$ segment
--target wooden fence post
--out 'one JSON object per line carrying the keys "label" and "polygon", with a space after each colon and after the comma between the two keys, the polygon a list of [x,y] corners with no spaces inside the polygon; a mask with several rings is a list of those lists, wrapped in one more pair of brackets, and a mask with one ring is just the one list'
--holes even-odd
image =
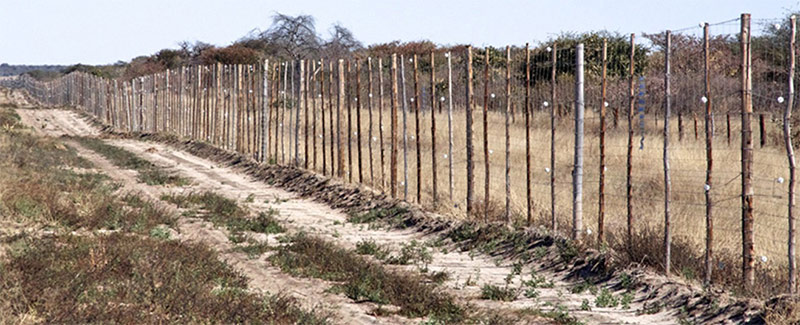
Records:
{"label": "wooden fence post", "polygon": [[402,88],[402,95],[403,105],[402,109],[403,117],[403,153],[404,175],[404,179],[403,184],[404,194],[403,199],[406,200],[408,199],[408,161],[407,157],[408,149],[407,137],[408,139],[407,128],[407,108],[406,85],[404,65],[405,58],[402,54],[400,57],[400,69]]}
{"label": "wooden fence post", "polygon": [[347,59],[347,68],[345,80],[348,83],[345,87],[346,91],[347,115],[346,113],[347,125],[347,151],[348,171],[347,169],[348,177],[348,181],[352,183],[353,181],[353,167],[352,144],[352,106],[353,96],[352,94],[353,82],[350,80],[352,72],[351,65],[351,61]]}
{"label": "wooden fence post", "polygon": [[270,132],[269,125],[269,117],[271,114],[271,108],[270,108],[268,95],[269,91],[269,85],[268,81],[269,77],[269,60],[265,59],[263,65],[263,73],[262,77],[263,81],[262,96],[262,101],[261,128],[262,126],[261,141],[260,160],[262,163],[267,162],[269,137]]}
{"label": "wooden fence post", "polygon": [[303,95],[305,92],[305,60],[299,60],[299,78],[296,101],[297,105],[293,107],[295,111],[294,136],[294,166],[299,167],[300,165],[299,143],[300,121],[301,110],[305,102],[303,99]]}
{"label": "wooden fence post", "polygon": [[633,138],[634,132],[632,120],[635,108],[634,78],[635,64],[635,34],[631,34],[630,39],[629,84],[629,110],[627,115],[628,133],[626,165],[626,204],[627,214],[626,245],[630,250],[633,236],[633,229],[632,190],[632,166]]}
{"label": "wooden fence post", "polygon": [[788,100],[783,119],[783,132],[789,167],[788,200],[788,246],[787,250],[788,260],[788,278],[789,294],[796,294],[796,274],[795,245],[795,224],[794,215],[795,193],[795,181],[796,165],[793,148],[791,129],[791,116],[793,107],[794,97],[795,52],[796,24],[796,17],[792,15],[789,20],[790,24],[789,63],[788,86]]}
{"label": "wooden fence post", "polygon": [[397,198],[396,188],[397,186],[397,153],[398,149],[397,138],[397,108],[398,96],[397,73],[397,55],[392,53],[391,60],[391,115],[391,139],[390,168],[390,193],[393,198]]}
{"label": "wooden fence post", "polygon": [[554,233],[557,231],[558,227],[555,205],[555,175],[556,171],[555,160],[555,130],[556,108],[556,84],[557,62],[557,44],[553,43],[551,50],[551,77],[550,108],[550,124],[551,130],[550,145],[550,192],[551,214],[551,228]]}
{"label": "wooden fence post", "polygon": [[485,181],[484,184],[484,221],[489,223],[490,197],[490,164],[488,140],[488,130],[489,96],[489,86],[490,80],[489,76],[490,62],[490,47],[484,47],[484,90],[483,113],[483,138],[484,160]]}
{"label": "wooden fence post", "polygon": [[432,198],[434,209],[437,205],[438,194],[437,183],[437,167],[438,169],[437,161],[436,138],[436,114],[435,110],[436,96],[435,52],[431,50],[430,57],[431,72],[430,95],[431,133],[431,150],[432,188]]}
{"label": "wooden fence post", "polygon": [[449,176],[449,198],[451,202],[453,202],[454,182],[453,159],[453,119],[452,112],[453,108],[452,93],[452,66],[451,61],[452,53],[447,51],[446,55],[447,59],[448,75],[448,143],[448,154]]}
{"label": "wooden fence post", "polygon": [[[321,65],[318,71],[317,66],[317,61],[312,59],[312,75],[309,81],[310,86],[312,90],[311,94],[309,95],[311,102],[311,112],[312,118],[310,135],[312,139],[312,169],[317,171],[317,138],[323,138],[317,135],[317,108],[318,98],[322,97],[321,93],[317,94],[316,90],[318,77],[318,73],[322,68]],[[321,73],[319,75],[321,78]]]}
{"label": "wooden fence post", "polygon": [[[241,70],[239,65],[232,65],[231,94],[231,106],[229,120],[230,133],[229,131],[231,145],[230,146],[230,150],[238,151],[238,129],[239,127],[238,122],[240,105],[239,101],[240,93],[240,82],[239,84]],[[194,92],[192,97],[196,97],[196,92]],[[193,105],[195,105],[196,100],[192,100]]]}
{"label": "wooden fence post", "polygon": [[334,72],[333,67],[333,61],[328,62],[328,69],[329,71],[327,80],[328,82],[328,94],[327,92],[328,100],[329,119],[330,149],[330,166],[331,176],[336,176],[336,163],[337,161],[335,157],[335,149],[338,142],[335,131],[336,129],[334,121],[334,111],[339,111],[334,109],[333,90],[334,86],[333,81],[333,76]]}
{"label": "wooden fence post", "polygon": [[665,115],[663,137],[663,158],[665,194],[664,203],[664,241],[665,259],[664,263],[665,275],[670,276],[671,258],[670,199],[671,183],[670,175],[669,152],[669,127],[671,115],[671,93],[670,84],[671,73],[670,69],[671,49],[671,30],[666,30],[665,61],[665,71],[664,75],[665,89],[665,108]]}
{"label": "wooden fence post", "polygon": [[280,73],[280,65],[278,62],[274,62],[271,70],[273,73],[272,78],[273,84],[272,95],[272,99],[270,104],[271,110],[273,113],[270,119],[274,120],[273,125],[272,145],[271,152],[273,153],[270,162],[277,165],[278,159],[278,137],[279,125],[280,97],[280,86],[281,82]]}
{"label": "wooden fence post", "polygon": [[153,102],[152,123],[151,130],[154,134],[158,132],[158,108],[159,110],[158,101],[158,74],[154,74],[151,78],[151,82]]}
{"label": "wooden fence post", "polygon": [[510,188],[510,134],[509,129],[510,123],[509,116],[511,113],[511,51],[510,46],[506,46],[506,99],[505,122],[505,221],[510,224],[511,220],[510,207],[510,195],[511,197]]}
{"label": "wooden fence post", "polygon": [[215,71],[214,69],[215,77],[215,115],[214,136],[213,143],[218,146],[222,147],[221,136],[221,111],[222,99],[221,76],[221,72],[222,66],[218,61],[215,65]]}
{"label": "wooden fence post", "polygon": [[742,256],[743,262],[742,267],[743,287],[747,289],[753,288],[754,280],[754,258],[753,229],[753,202],[754,196],[752,182],[753,143],[751,126],[752,108],[751,94],[752,95],[750,34],[750,14],[741,14],[741,49],[742,56],[741,77],[741,110],[742,114],[741,131],[742,190]]}
{"label": "wooden fence post", "polygon": [[[320,103],[321,119],[321,131],[322,137],[321,137],[322,171],[323,175],[327,175],[327,165],[326,154],[327,150],[325,142],[326,131],[325,116],[325,70],[325,64],[324,59],[320,59],[320,80],[319,78],[320,95],[321,105]],[[328,142],[332,142],[332,140]]]}
{"label": "wooden fence post", "polygon": [[[293,99],[293,90],[294,86],[293,79],[293,75],[294,67],[291,60],[284,62],[283,95],[283,103],[280,116],[281,126],[280,134],[281,138],[281,157],[284,164],[291,162],[291,126],[291,110],[294,106]],[[287,114],[289,118],[287,120]]]}
{"label": "wooden fence post", "polygon": [[414,53],[413,60],[414,95],[411,100],[415,114],[415,131],[416,153],[416,165],[417,173],[416,171],[417,201],[420,205],[422,202],[422,197],[421,186],[422,182],[421,177],[422,172],[421,165],[422,165],[421,158],[420,122],[420,111],[421,107],[420,100],[418,70],[418,55]]}
{"label": "wooden fence post", "polygon": [[356,131],[353,133],[356,137],[358,168],[359,182],[363,184],[364,183],[363,174],[362,138],[361,115],[361,89],[360,80],[361,72],[360,68],[361,64],[358,58],[356,58],[355,63],[356,64],[355,75],[356,81],[355,96],[356,106],[355,104],[356,114]]}
{"label": "wooden fence post", "polygon": [[384,137],[384,127],[383,112],[384,108],[383,101],[384,96],[383,77],[383,65],[382,58],[378,57],[378,77],[379,89],[378,100],[379,140],[380,157],[381,173],[381,188],[385,193],[386,181],[385,172],[385,168]]}
{"label": "wooden fence post", "polygon": [[584,43],[579,43],[576,48],[575,64],[576,68],[575,91],[575,140],[574,155],[573,182],[573,223],[572,240],[580,240],[582,237],[583,225],[582,206],[583,166],[584,116]]}
{"label": "wooden fence post", "polygon": [[531,145],[530,122],[531,115],[532,113],[530,107],[530,85],[531,81],[530,76],[530,48],[528,43],[526,43],[525,50],[525,90],[524,109],[523,111],[525,123],[525,135],[526,169],[526,209],[527,225],[530,226],[532,221],[532,185],[531,162]]}
{"label": "wooden fence post", "polygon": [[605,229],[604,231],[605,207],[605,172],[606,168],[605,161],[605,140],[606,134],[607,92],[607,39],[603,38],[602,55],[601,90],[600,117],[600,127],[599,150],[599,175],[598,198],[598,228],[597,241],[602,245],[604,242]]}
{"label": "wooden fence post", "polygon": [[[311,160],[309,153],[309,117],[310,113],[309,102],[309,96],[310,76],[312,72],[310,68],[310,60],[306,60],[303,69],[305,69],[305,72],[303,76],[303,98],[304,106],[303,104],[304,112],[304,154],[303,165],[306,170],[309,166],[309,160]],[[312,133],[312,139],[314,136]]]}
{"label": "wooden fence post", "polygon": [[293,114],[298,111],[299,103],[299,99],[295,92],[296,85],[295,82],[295,78],[297,61],[292,61],[291,64],[290,80],[289,81],[291,89],[289,93],[291,97],[291,106],[290,104],[291,111],[288,112],[288,133],[289,137],[288,146],[289,152],[288,154],[289,164],[296,167],[296,160],[293,156],[293,138],[296,138],[294,130],[297,128],[297,124],[294,123]]}
{"label": "wooden fence post", "polygon": [[472,113],[473,107],[473,86],[472,47],[468,45],[466,49],[466,54],[467,56],[465,65],[466,69],[466,148],[467,170],[467,188],[466,207],[467,215],[470,216],[473,211],[474,193],[474,166],[473,157],[474,153],[473,138],[473,118]]}
{"label": "wooden fence post", "polygon": [[373,150],[373,104],[373,84],[372,61],[370,56],[367,60],[368,74],[368,95],[367,99],[368,111],[368,135],[367,139],[369,155],[370,185],[374,186],[375,181],[374,178]]}
{"label": "wooden fence post", "polygon": [[[706,181],[704,187],[706,206],[706,238],[705,269],[705,284],[710,285],[712,281],[713,259],[713,203],[711,194],[712,184],[713,158],[713,141],[714,135],[712,109],[712,98],[710,92],[710,67],[709,34],[709,23],[704,23],[704,83],[705,113],[706,151],[707,168],[706,171]],[[728,125],[730,125],[730,114],[727,114],[728,120]],[[730,136],[727,140],[730,141]]]}
{"label": "wooden fence post", "polygon": [[337,171],[339,177],[344,177],[345,166],[344,165],[344,151],[341,134],[342,130],[341,119],[342,115],[341,110],[345,108],[345,81],[344,60],[340,59],[338,63],[338,86],[336,124],[337,154],[337,158],[338,162]]}

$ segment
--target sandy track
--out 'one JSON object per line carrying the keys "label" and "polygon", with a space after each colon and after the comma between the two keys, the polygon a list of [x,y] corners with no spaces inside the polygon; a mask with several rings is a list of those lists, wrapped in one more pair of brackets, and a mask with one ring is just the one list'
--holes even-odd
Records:
{"label": "sandy track", "polygon": [[[305,309],[313,309],[332,314],[337,322],[349,324],[373,324],[382,323],[401,324],[414,322],[397,317],[378,319],[368,314],[374,306],[370,304],[357,304],[343,296],[324,292],[332,285],[328,282],[312,278],[295,278],[281,272],[279,268],[273,266],[263,259],[250,259],[243,253],[232,251],[233,245],[228,239],[226,232],[201,219],[181,217],[178,221],[178,230],[177,239],[202,242],[217,250],[224,261],[249,278],[249,285],[252,290],[274,294],[278,293],[287,294],[295,298]],[[67,140],[66,143],[76,149],[79,155],[91,161],[97,169],[123,185],[119,191],[137,193],[147,198],[178,215],[179,211],[176,206],[160,200],[160,195],[171,192],[196,191],[203,190],[193,184],[183,188],[169,188],[161,186],[151,186],[137,182],[137,172],[118,168],[105,158],[93,151],[85,148],[75,141]],[[40,125],[35,131],[52,136],[68,135],[72,136],[89,135],[98,135],[97,131],[92,128],[75,114],[67,111],[19,110],[18,112],[26,125]]]}
{"label": "sandy track", "polygon": [[[348,223],[346,215],[325,205],[255,180],[233,169],[158,143],[121,139],[107,139],[107,143],[124,148],[160,166],[166,167],[193,180],[193,184],[183,188],[169,189],[136,184],[135,174],[119,176],[125,184],[156,197],[164,191],[178,192],[212,190],[228,197],[242,200],[249,196],[254,198],[250,208],[257,211],[273,208],[280,212],[279,218],[292,228],[300,229],[323,237],[345,247],[353,247],[360,241],[368,239],[396,248],[413,240],[424,242],[430,239],[414,229],[399,230],[371,229],[367,226]],[[512,261],[493,258],[481,254],[473,255],[451,247],[446,254],[434,249],[432,263],[428,266],[431,271],[446,270],[452,275],[445,285],[452,293],[474,305],[490,308],[514,308],[537,307],[547,311],[557,304],[566,307],[572,315],[589,324],[673,324],[679,322],[674,311],[664,311],[654,314],[637,315],[636,311],[642,308],[643,293],[637,293],[629,309],[594,307],[595,296],[589,293],[572,294],[570,290],[574,285],[557,274],[535,265],[538,274],[545,276],[554,283],[554,288],[539,288],[539,298],[531,299],[521,296],[517,301],[502,303],[479,299],[481,286],[488,284],[503,286],[507,275],[512,272]],[[328,288],[325,283],[316,284],[310,279],[297,280],[282,274],[262,259],[254,261],[243,256],[226,252],[231,246],[223,232],[198,223],[181,222],[180,232],[184,238],[198,238],[219,249],[227,260],[251,278],[251,286],[273,292],[278,289],[292,292],[303,301],[320,301],[339,306],[338,317],[345,323],[366,323],[373,320],[367,314],[368,306],[350,303],[346,298],[321,292],[320,287]],[[73,112],[60,110],[18,110],[25,124],[38,127],[40,131],[53,136],[66,135],[97,136],[99,132]],[[79,149],[80,153],[97,162],[101,162],[103,158],[89,151]],[[98,164],[106,172],[125,174],[112,165]],[[588,300],[593,307],[591,311],[580,310],[583,300]],[[402,322],[402,320],[381,318],[380,322]],[[515,277],[511,285],[520,286],[520,277]],[[528,268],[521,274],[530,274]]]}

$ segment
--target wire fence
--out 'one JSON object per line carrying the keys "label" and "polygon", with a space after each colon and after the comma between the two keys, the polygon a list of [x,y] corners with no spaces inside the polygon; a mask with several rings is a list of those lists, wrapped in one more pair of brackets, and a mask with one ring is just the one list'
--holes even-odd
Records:
{"label": "wire fence", "polygon": [[[747,15],[728,21],[627,38],[587,38],[579,51],[577,44],[553,42],[521,47],[474,49],[470,47],[387,57],[282,61],[265,60],[261,65],[229,65],[189,66],[128,80],[110,80],[76,72],[51,82],[39,82],[27,77],[3,81],[3,86],[23,88],[46,105],[79,107],[121,132],[168,133],[235,151],[265,163],[299,167],[373,188],[442,213],[525,226],[538,225],[595,244],[619,242],[630,256],[668,273],[703,278],[705,282],[795,292],[794,259],[789,184],[793,182],[785,144],[783,116],[793,98],[788,82],[793,75],[795,20],[753,20]],[[576,81],[582,80],[585,115],[580,119],[584,132],[576,132]],[[644,240],[659,240],[650,251],[638,252],[635,244]],[[576,185],[576,170],[580,170],[583,182]]]}

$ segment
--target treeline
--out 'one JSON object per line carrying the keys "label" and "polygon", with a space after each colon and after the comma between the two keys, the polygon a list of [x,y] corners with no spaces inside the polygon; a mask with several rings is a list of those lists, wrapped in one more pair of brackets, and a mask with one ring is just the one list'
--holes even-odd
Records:
{"label": "treeline", "polygon": [[[315,19],[308,15],[291,16],[277,13],[272,18],[272,25],[266,30],[254,30],[228,46],[220,47],[202,42],[182,42],[177,49],[163,49],[152,55],[136,57],[129,62],[118,62],[114,64],[101,66],[77,65],[55,69],[35,69],[11,74],[27,73],[38,80],[50,79],[75,71],[80,71],[108,78],[120,78],[125,80],[187,65],[230,64],[256,64],[266,58],[281,60],[330,58],[369,57],[387,57],[394,53],[401,55],[426,54],[434,51],[439,53],[462,50],[464,45],[440,45],[427,40],[406,42],[396,41],[366,46],[356,39],[352,32],[340,24],[333,24],[326,38],[317,32]],[[603,40],[607,41],[608,76],[626,78],[629,73],[631,48],[630,35],[605,31],[592,31],[580,33],[563,33],[544,42],[532,45],[532,59],[533,66],[546,66],[552,58],[549,49],[554,43],[560,49],[570,49],[583,42],[586,49],[586,72],[591,75],[599,75],[602,67],[602,57],[601,52]],[[754,48],[763,50],[754,52],[754,61],[774,67],[763,72],[766,79],[785,79],[785,66],[789,51],[782,44],[788,44],[788,29],[778,27],[788,22],[788,14],[785,22],[774,26],[764,26],[762,34],[753,38]],[[638,35],[634,53],[634,70],[637,76],[663,70],[663,47],[665,38],[663,33]],[[673,34],[673,70],[689,74],[699,73],[703,70],[702,61],[697,59],[702,53],[703,39],[696,34]],[[715,68],[724,75],[735,75],[738,71],[738,36],[713,34],[713,28],[710,45],[714,53],[724,53],[714,58]],[[490,49],[476,49],[474,64],[478,67],[483,65],[487,51],[491,62],[499,68],[503,67],[504,49]],[[557,68],[559,74],[569,75],[573,74],[574,66],[567,64]],[[532,83],[537,83],[539,78],[549,79],[549,73],[541,76],[533,75]],[[512,47],[512,52],[521,54],[523,45]]]}
{"label": "treeline", "polygon": [[0,65],[0,76],[7,76],[18,75],[27,73],[33,76],[41,79],[47,75],[51,74],[56,75],[60,75],[60,72],[64,70],[67,66],[55,65],[11,65],[4,63]]}

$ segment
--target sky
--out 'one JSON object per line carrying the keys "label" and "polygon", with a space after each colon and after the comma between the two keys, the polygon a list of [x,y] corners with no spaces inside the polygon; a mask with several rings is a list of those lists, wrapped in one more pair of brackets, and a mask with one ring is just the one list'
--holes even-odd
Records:
{"label": "sky", "polygon": [[324,37],[328,36],[331,25],[337,22],[350,29],[365,45],[399,40],[404,41],[428,40],[441,44],[466,44],[496,46],[534,44],[564,32],[607,30],[624,34],[660,31],[695,26],[702,22],[718,22],[736,18],[743,12],[751,13],[753,20],[784,17],[791,11],[800,11],[800,0],[617,0],[538,0],[446,1],[424,0],[388,1],[376,0],[147,0],[0,0],[0,62],[12,64],[106,64],[154,53],[163,48],[176,48],[181,41],[201,41],[220,46],[228,45],[255,29],[267,29],[275,12],[291,15],[307,14],[316,18],[317,30]]}

